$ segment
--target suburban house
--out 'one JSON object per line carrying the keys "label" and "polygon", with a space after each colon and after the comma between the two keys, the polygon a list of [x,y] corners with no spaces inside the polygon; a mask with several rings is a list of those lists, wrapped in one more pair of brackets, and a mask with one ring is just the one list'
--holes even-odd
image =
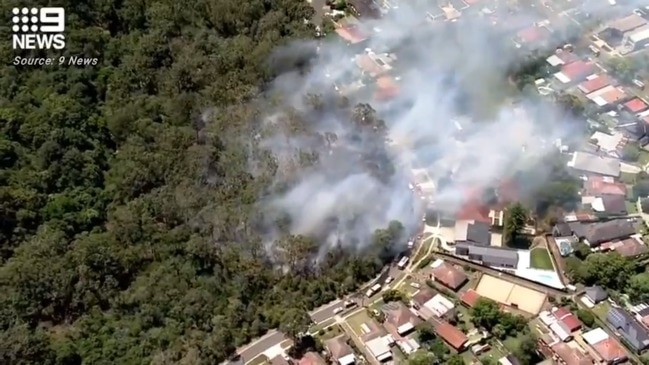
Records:
{"label": "suburban house", "polygon": [[341,365],[350,365],[356,363],[356,358],[353,350],[349,344],[347,343],[347,339],[345,335],[342,335],[325,341],[324,345],[333,363]]}
{"label": "suburban house", "polygon": [[439,259],[431,264],[432,270],[431,274],[433,279],[438,282],[447,287],[455,291],[462,287],[468,280],[468,278],[464,272],[457,268],[453,265],[447,263],[440,259]]}
{"label": "suburban house", "polygon": [[624,239],[605,242],[600,245],[600,249],[604,252],[614,251],[624,257],[631,258],[641,256],[648,253],[649,249],[645,243],[639,238],[634,236]]}
{"label": "suburban house", "polygon": [[[547,311],[542,312],[539,314],[539,318],[543,324],[549,328],[554,337],[563,342],[569,341],[573,339],[572,333],[577,330],[581,329],[582,325],[578,318],[565,307],[563,308],[553,308],[551,312]],[[552,345],[549,342],[548,345]]]}
{"label": "suburban house", "polygon": [[590,138],[591,143],[595,145],[598,151],[599,152],[603,152],[610,156],[614,158],[621,158],[623,149],[627,142],[627,138],[620,132],[616,132],[612,134],[609,134],[598,131],[596,131]]}
{"label": "suburban house", "polygon": [[449,323],[445,321],[439,321],[434,324],[434,330],[437,335],[453,349],[459,352],[463,350],[467,344],[468,340],[467,336],[459,329]]}
{"label": "suburban house", "polygon": [[592,196],[613,195],[617,195],[626,196],[627,190],[625,184],[615,181],[612,177],[594,176],[590,176],[584,183],[583,187],[582,196]]}
{"label": "suburban house", "polygon": [[618,159],[600,156],[584,152],[574,152],[573,157],[568,163],[568,166],[576,170],[586,173],[597,175],[616,177],[620,177],[621,165]]}
{"label": "suburban house", "polygon": [[600,286],[593,286],[589,287],[585,287],[585,296],[594,304],[600,303],[608,298],[608,295],[605,289]]}
{"label": "suburban house", "polygon": [[465,306],[469,308],[471,308],[475,306],[480,298],[481,298],[479,294],[473,289],[469,289],[460,295],[460,302]]}
{"label": "suburban house", "polygon": [[630,113],[637,114],[642,112],[648,109],[649,107],[646,102],[639,98],[634,98],[624,104],[624,109],[630,112]]}
{"label": "suburban house", "polygon": [[554,77],[562,83],[566,84],[571,83],[578,83],[585,80],[587,76],[591,75],[596,71],[596,67],[591,63],[579,60],[563,65],[560,71],[554,74]]}
{"label": "suburban house", "polygon": [[580,346],[575,344],[576,343],[570,344],[562,342],[558,342],[548,347],[556,360],[558,360],[557,362],[564,365],[590,365],[595,363],[594,359],[584,350]]}
{"label": "suburban house", "polygon": [[349,44],[355,45],[360,44],[367,40],[369,36],[357,26],[353,25],[348,26],[344,26],[338,27],[334,30],[341,38]]}
{"label": "suburban house", "polygon": [[574,332],[582,328],[582,324],[575,314],[574,314],[566,307],[562,307],[560,308],[554,308],[551,312],[558,322],[562,324],[562,326],[570,332]]}
{"label": "suburban house", "polygon": [[599,196],[582,196],[582,204],[590,206],[594,213],[601,217],[605,217],[622,216],[627,215],[626,200],[625,196],[619,195],[603,195]]}
{"label": "suburban house", "polygon": [[461,256],[465,256],[472,261],[476,261],[483,265],[506,268],[516,268],[519,260],[518,253],[516,250],[501,247],[483,246],[476,245],[465,242],[461,242],[455,244],[455,254]]}
{"label": "suburban house", "polygon": [[418,324],[422,322],[406,305],[400,302],[391,302],[382,306],[382,310],[385,315],[385,320],[384,325],[390,334],[392,334],[395,339],[412,332]]}
{"label": "suburban house", "polygon": [[579,58],[573,53],[568,51],[562,50],[557,50],[554,54],[547,58],[546,61],[548,63],[553,67],[559,67],[563,65],[577,61]]}
{"label": "suburban house", "polygon": [[628,97],[624,90],[620,87],[610,85],[603,88],[593,92],[585,96],[589,99],[599,107],[602,108],[608,107],[612,107],[616,105],[624,100],[628,98]]}
{"label": "suburban house", "polygon": [[499,364],[502,365],[521,365],[520,361],[513,355],[511,354],[508,355],[503,357],[498,360]]}
{"label": "suburban house", "polygon": [[597,357],[597,360],[606,364],[617,364],[625,362],[628,358],[628,355],[626,351],[618,341],[608,335],[608,333],[601,328],[597,328],[582,334],[582,338],[586,344],[587,344],[592,348],[594,353]]}
{"label": "suburban house", "polygon": [[620,308],[612,307],[607,314],[607,322],[620,333],[625,340],[635,352],[639,353],[648,348],[649,348],[649,331],[636,321],[631,314]]}
{"label": "suburban house", "polygon": [[414,308],[416,308],[421,317],[427,320],[433,317],[444,318],[452,318],[455,313],[455,304],[449,299],[441,294],[426,289],[426,290],[421,291],[414,295],[411,302]]}
{"label": "suburban house", "polygon": [[624,239],[636,234],[633,224],[624,219],[617,219],[604,222],[593,223],[585,225],[583,235],[584,240],[590,247],[595,247],[605,242]]}
{"label": "suburban house", "polygon": [[610,85],[611,81],[609,77],[605,74],[598,75],[593,75],[579,85],[578,87],[581,92],[585,94],[589,94],[599,90]]}
{"label": "suburban house", "polygon": [[559,222],[553,227],[552,231],[552,235],[555,237],[573,237],[574,235],[572,229],[568,223],[564,222]]}
{"label": "suburban house", "polygon": [[325,365],[328,363],[316,352],[308,351],[310,352],[306,352],[298,362],[298,365]]}
{"label": "suburban house", "polygon": [[389,335],[386,336],[378,337],[366,342],[365,341],[365,346],[369,353],[379,362],[384,362],[392,359],[391,347],[394,343],[394,339]]}

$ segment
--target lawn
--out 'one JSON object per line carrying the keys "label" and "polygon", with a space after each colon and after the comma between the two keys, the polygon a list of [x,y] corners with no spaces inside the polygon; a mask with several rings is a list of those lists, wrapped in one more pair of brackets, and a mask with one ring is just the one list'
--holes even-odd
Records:
{"label": "lawn", "polygon": [[637,206],[636,202],[628,201],[629,200],[625,201],[625,204],[627,212],[630,214],[638,213],[637,210]]}
{"label": "lawn", "polygon": [[346,321],[354,332],[358,338],[364,334],[361,328],[361,325],[371,321],[371,319],[368,315],[366,311],[363,310],[356,314],[347,318],[346,317]]}
{"label": "lawn", "polygon": [[518,337],[507,337],[503,342],[504,345],[508,350],[512,352],[516,351],[520,346],[521,340],[522,339],[517,336]]}
{"label": "lawn", "polygon": [[620,180],[624,183],[630,185],[636,184],[635,183],[637,174],[633,174],[624,172],[621,172],[620,176]]}
{"label": "lawn", "polygon": [[335,325],[329,327],[322,332],[324,332],[323,334],[318,336],[322,341],[327,340],[338,336],[342,334],[343,333],[343,329],[339,325]]}
{"label": "lawn", "polygon": [[262,354],[261,354],[245,364],[248,365],[260,365],[268,363],[269,361],[268,357]]}
{"label": "lawn", "polygon": [[535,248],[531,250],[531,266],[532,268],[548,270],[552,270],[554,269],[552,261],[549,253],[546,248]]}
{"label": "lawn", "polygon": [[599,303],[594,307],[591,309],[592,311],[600,320],[605,321],[608,313],[610,309],[610,305],[608,302],[604,301],[604,302]]}
{"label": "lawn", "polygon": [[324,321],[313,326],[309,328],[309,333],[317,333],[321,330],[326,328],[327,327],[332,325],[336,322],[334,318],[330,318],[330,319]]}

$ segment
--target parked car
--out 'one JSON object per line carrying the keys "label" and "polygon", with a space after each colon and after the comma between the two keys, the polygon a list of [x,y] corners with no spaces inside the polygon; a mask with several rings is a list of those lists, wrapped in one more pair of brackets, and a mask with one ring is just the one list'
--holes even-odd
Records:
{"label": "parked car", "polygon": [[338,307],[334,309],[333,314],[336,315],[340,313],[344,310],[343,307]]}
{"label": "parked car", "polygon": [[414,288],[419,289],[421,286],[422,285],[416,282],[412,282],[411,284],[410,282],[410,286]]}
{"label": "parked car", "polygon": [[389,276],[385,279],[385,283],[386,285],[390,283],[394,280],[394,278],[390,276]]}

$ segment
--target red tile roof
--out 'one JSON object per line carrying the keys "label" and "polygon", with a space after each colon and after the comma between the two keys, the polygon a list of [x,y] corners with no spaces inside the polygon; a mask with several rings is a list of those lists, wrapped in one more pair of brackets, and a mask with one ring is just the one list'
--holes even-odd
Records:
{"label": "red tile roof", "polygon": [[526,43],[535,43],[547,39],[550,33],[547,28],[534,26],[531,26],[522,30],[517,33],[517,37],[521,42]]}
{"label": "red tile roof", "polygon": [[400,89],[398,84],[391,78],[387,76],[383,76],[378,78],[376,82],[377,86],[377,89],[375,93],[375,98],[379,100],[383,101],[391,99],[395,97],[399,94]]}
{"label": "red tile roof", "polygon": [[598,77],[582,82],[578,87],[583,93],[588,94],[595,91],[599,90],[611,84],[610,79],[605,75],[598,75]]}
{"label": "red tile roof", "polygon": [[626,185],[622,183],[605,181],[603,177],[589,177],[587,181],[584,184],[585,191],[583,195],[586,196],[611,195],[626,195]]}
{"label": "red tile roof", "polygon": [[593,73],[594,69],[594,65],[592,63],[588,63],[580,60],[564,65],[561,69],[561,73],[565,76],[572,81],[578,81],[584,78]]}
{"label": "red tile roof", "polygon": [[467,277],[464,273],[453,266],[447,263],[443,263],[436,267],[432,270],[432,274],[436,280],[440,282],[451,289],[456,290],[467,281]]}
{"label": "red tile roof", "polygon": [[614,339],[609,337],[605,340],[599,342],[595,344],[591,345],[595,350],[605,361],[610,362],[619,359],[627,358],[627,354],[623,347]]}
{"label": "red tile roof", "polygon": [[474,289],[469,289],[460,296],[460,300],[466,305],[469,307],[471,307],[475,306],[477,302],[481,297]]}
{"label": "red tile roof", "polygon": [[489,208],[482,203],[480,199],[480,193],[475,191],[467,194],[469,198],[459,210],[456,216],[456,220],[471,220],[488,223],[492,222],[489,216]]}
{"label": "red tile roof", "polygon": [[326,364],[326,363],[322,357],[318,354],[314,352],[306,352],[303,357],[299,360],[298,365],[322,365]]}
{"label": "red tile roof", "polygon": [[598,96],[607,102],[607,104],[614,104],[622,100],[626,97],[626,93],[620,88],[614,88],[609,91],[607,91],[601,95]]}
{"label": "red tile roof", "polygon": [[571,347],[565,343],[561,342],[556,344],[551,347],[552,351],[563,361],[565,365],[580,365],[593,364],[594,362],[591,356],[575,348]]}
{"label": "red tile roof", "polygon": [[467,336],[460,330],[449,323],[445,321],[440,321],[435,327],[435,331],[438,335],[440,337],[453,348],[456,350],[461,349],[465,345],[468,340]]}
{"label": "red tile roof", "polygon": [[624,106],[630,111],[634,113],[638,113],[643,111],[647,109],[648,105],[642,100],[638,98],[635,98],[625,103]]}
{"label": "red tile roof", "polygon": [[342,27],[335,30],[338,35],[346,41],[353,44],[359,43],[367,39],[369,37],[355,27]]}

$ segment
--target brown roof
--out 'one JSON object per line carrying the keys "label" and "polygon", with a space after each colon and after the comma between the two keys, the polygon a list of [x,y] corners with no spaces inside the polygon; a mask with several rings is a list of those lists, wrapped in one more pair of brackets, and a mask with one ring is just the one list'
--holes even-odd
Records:
{"label": "brown roof", "polygon": [[376,80],[377,88],[375,95],[375,98],[379,100],[388,100],[393,98],[399,94],[400,89],[399,85],[395,82],[393,78],[386,76],[381,76]]}
{"label": "brown roof", "polygon": [[356,57],[356,65],[360,68],[366,73],[373,77],[377,77],[387,72],[387,70],[383,67],[374,59],[368,54],[364,53]]}
{"label": "brown roof", "polygon": [[435,327],[435,331],[438,335],[440,337],[452,347],[457,350],[462,348],[468,340],[467,336],[460,330],[449,323],[445,321],[440,321]]}
{"label": "brown roof", "polygon": [[303,355],[303,357],[299,360],[298,365],[325,365],[326,363],[324,359],[317,353],[313,352],[308,352]]}
{"label": "brown roof", "polygon": [[613,104],[618,102],[624,99],[626,96],[625,91],[620,88],[612,88],[612,89],[606,92],[599,96],[609,104]]}
{"label": "brown roof", "polygon": [[280,355],[278,355],[273,358],[270,361],[272,365],[290,365],[288,361],[282,356]]}
{"label": "brown roof", "polygon": [[595,91],[599,90],[611,84],[610,79],[605,75],[598,75],[598,76],[589,80],[582,82],[578,87],[583,93],[588,94]]}
{"label": "brown roof", "polygon": [[566,328],[572,332],[577,330],[582,327],[582,324],[576,316],[566,307],[562,307],[553,312],[553,314],[560,322],[564,324]]}
{"label": "brown roof", "polygon": [[420,324],[421,320],[414,315],[403,303],[399,302],[389,303],[383,306],[383,311],[386,315],[385,322],[390,324],[397,328],[405,324],[410,323],[414,325]]}
{"label": "brown roof", "polygon": [[474,289],[470,289],[460,295],[460,299],[466,306],[471,307],[475,306],[477,302],[481,297]]}
{"label": "brown roof", "polygon": [[602,177],[589,177],[587,181],[584,183],[586,192],[585,190],[584,195],[587,196],[614,195],[621,195],[626,196],[626,186],[625,184],[607,180]]}
{"label": "brown roof", "polygon": [[451,289],[456,290],[467,281],[467,277],[464,273],[453,266],[447,263],[443,263],[433,269],[432,273],[435,279]]}
{"label": "brown roof", "polygon": [[331,355],[332,358],[336,360],[348,355],[352,354],[353,352],[352,348],[346,343],[346,336],[342,335],[326,341],[325,341],[324,345]]}
{"label": "brown roof", "polygon": [[623,33],[628,32],[635,29],[647,24],[647,20],[636,14],[632,14],[628,16],[614,21],[609,24],[609,27],[617,30]]}
{"label": "brown roof", "polygon": [[346,41],[353,44],[359,43],[367,39],[369,37],[366,35],[356,27],[342,27],[335,30],[338,35]]}
{"label": "brown roof", "polygon": [[579,81],[579,79],[584,78],[593,72],[595,66],[591,63],[588,63],[580,60],[564,65],[561,69],[561,73],[565,76],[572,81]]}
{"label": "brown roof", "polygon": [[605,340],[599,342],[595,344],[591,345],[600,356],[606,361],[613,361],[617,359],[627,358],[627,353],[617,341],[610,337]]}
{"label": "brown roof", "polygon": [[430,300],[437,294],[436,292],[432,290],[427,288],[424,288],[420,290],[412,297],[413,302],[414,302],[421,306],[423,305]]}
{"label": "brown roof", "polygon": [[552,346],[552,351],[567,365],[585,365],[594,363],[594,359],[589,355],[565,343],[561,342]]}
{"label": "brown roof", "polygon": [[608,242],[602,244],[602,249],[607,250],[611,250],[616,252],[625,257],[635,257],[649,252],[649,248],[645,244],[634,238],[628,238],[623,240]]}

